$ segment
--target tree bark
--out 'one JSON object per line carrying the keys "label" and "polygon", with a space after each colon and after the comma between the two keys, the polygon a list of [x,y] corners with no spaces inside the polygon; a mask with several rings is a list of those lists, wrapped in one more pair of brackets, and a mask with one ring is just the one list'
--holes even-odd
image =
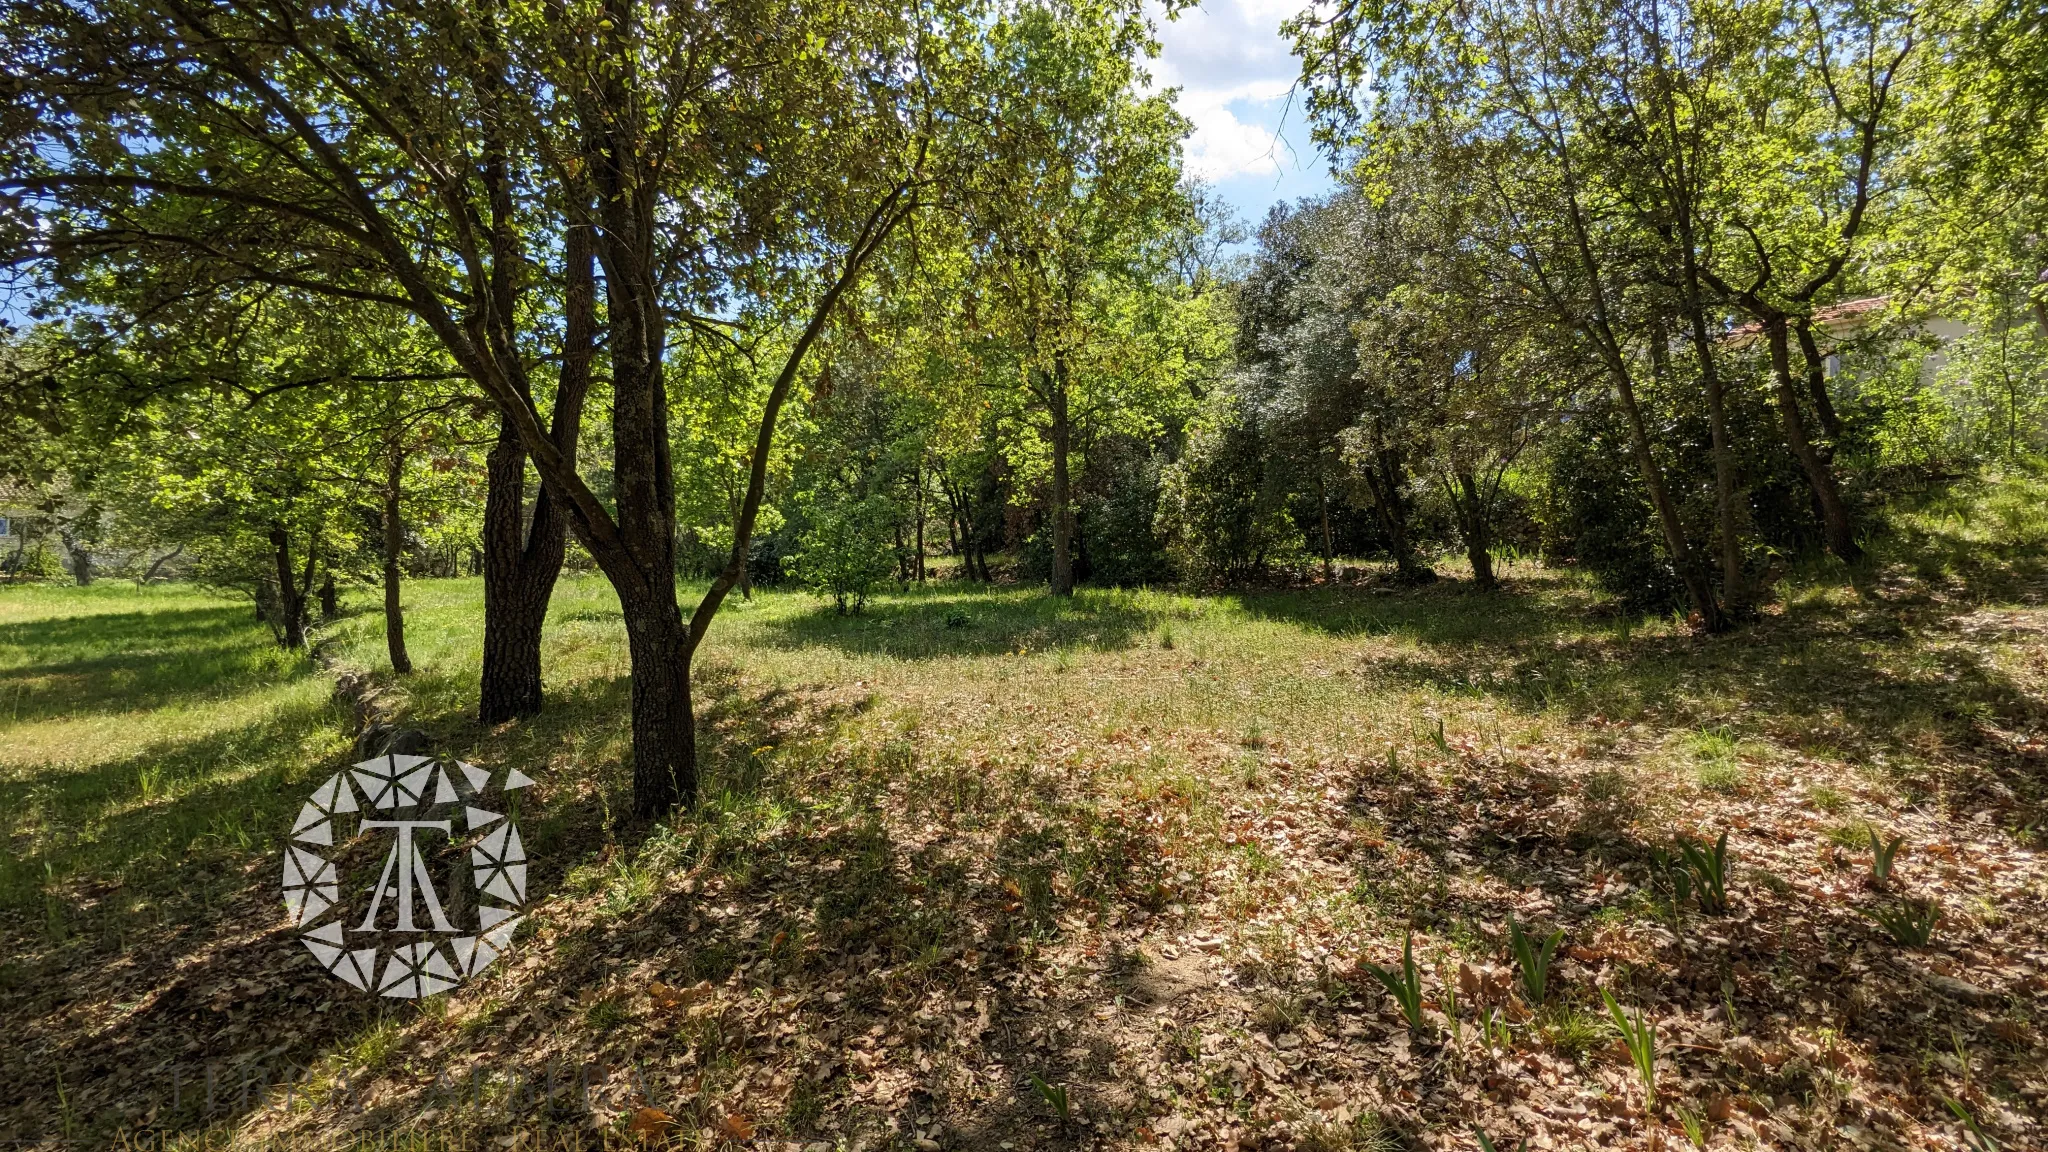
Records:
{"label": "tree bark", "polygon": [[[692,649],[676,595],[674,485],[663,360],[667,322],[657,271],[654,181],[645,172],[644,139],[634,116],[613,115],[596,128],[602,139],[596,178],[605,270],[606,311],[613,400],[615,541],[593,553],[620,596],[629,642],[634,770],[633,804],[636,815],[650,819],[697,796],[695,734],[689,680]],[[630,51],[621,66],[599,83],[606,109],[629,109],[633,78]],[[736,584],[747,553],[749,523],[736,524],[729,568],[712,587],[722,593]],[[607,3],[620,34],[633,35],[635,18],[631,4]]]}
{"label": "tree bark", "polygon": [[1073,522],[1071,513],[1070,468],[1071,428],[1068,407],[1067,370],[1064,357],[1056,358],[1050,381],[1049,403],[1052,447],[1053,558],[1051,578],[1051,593],[1057,596],[1072,596],[1074,592],[1073,559]]}
{"label": "tree bark", "polygon": [[89,547],[76,540],[67,532],[60,535],[71,560],[72,572],[75,582],[79,586],[89,586],[93,580],[92,559]]}
{"label": "tree bark", "polygon": [[163,567],[169,562],[182,554],[184,544],[179,544],[171,551],[153,562],[144,574],[139,583],[145,586],[155,579]]}
{"label": "tree bark", "polygon": [[926,545],[925,532],[926,526],[925,485],[921,458],[914,469],[915,495],[915,577],[920,586],[926,582]]}
{"label": "tree bark", "polygon": [[1490,520],[1476,479],[1468,469],[1460,468],[1453,474],[1458,487],[1450,496],[1474,575],[1475,586],[1482,591],[1493,591],[1498,587],[1490,556]]}
{"label": "tree bark", "polygon": [[[567,517],[553,485],[543,480],[538,486],[529,520],[525,506],[526,451],[510,418],[501,418],[498,439],[488,454],[482,559],[484,582],[484,647],[478,720],[490,726],[537,713],[544,704],[541,647],[546,614],[566,550]],[[588,226],[572,223],[565,236],[565,321],[562,365],[548,435],[567,465],[573,468],[595,345],[595,289],[592,240]]]}
{"label": "tree bark", "polygon": [[1674,568],[1701,618],[1702,625],[1710,632],[1726,631],[1728,622],[1710,586],[1695,564],[1679,517],[1651,448],[1645,422],[1635,396],[1633,382],[1625,371],[1615,371],[1609,366],[1630,432],[1632,448],[1642,477],[1659,521]]}
{"label": "tree bark", "polygon": [[1415,553],[1410,528],[1409,502],[1403,491],[1406,478],[1406,468],[1399,448],[1385,441],[1383,422],[1375,418],[1373,426],[1374,450],[1362,470],[1373,499],[1373,506],[1396,566],[1397,579],[1404,584],[1428,583],[1437,579],[1434,570],[1421,563]]}
{"label": "tree bark", "polygon": [[1711,452],[1714,470],[1722,603],[1729,611],[1739,613],[1750,597],[1743,571],[1736,475],[1725,405],[1725,388],[1716,364],[1713,340],[1709,332],[1696,255],[1689,226],[1684,232],[1685,308],[1690,336],[1701,373],[1709,415]]}
{"label": "tree bark", "polygon": [[1766,323],[1777,398],[1787,441],[1806,474],[1815,499],[1820,509],[1829,550],[1846,563],[1856,564],[1863,558],[1863,551],[1855,541],[1853,524],[1829,466],[1808,438],[1790,368],[1788,322],[1784,316],[1777,316]]}
{"label": "tree bark", "polygon": [[672,579],[656,587],[637,589],[630,596],[622,595],[631,661],[631,726],[633,742],[633,789],[635,813],[646,819],[657,816],[679,802],[693,803],[697,792],[695,732],[690,680],[691,654]]}
{"label": "tree bark", "polygon": [[294,573],[289,548],[289,535],[283,527],[274,525],[269,534],[269,541],[272,547],[279,600],[279,623],[282,646],[294,650],[303,650],[306,646],[306,628],[307,586],[312,574],[310,557],[313,551],[310,547],[305,584],[298,582]]}
{"label": "tree bark", "polygon": [[393,437],[388,447],[386,481],[383,492],[383,594],[388,656],[395,674],[408,675],[413,669],[406,647],[401,599],[401,559],[404,537],[401,515],[401,494],[404,454],[397,438]]}
{"label": "tree bark", "polygon": [[1333,560],[1333,537],[1329,514],[1329,504],[1326,480],[1320,462],[1316,474],[1319,509],[1323,578],[1326,583],[1332,581],[1334,573]]}
{"label": "tree bark", "polygon": [[1802,316],[1795,321],[1793,330],[1797,337],[1805,364],[1807,386],[1823,431],[1829,442],[1823,450],[1824,458],[1831,462],[1835,443],[1839,442],[1842,434],[1842,425],[1834,407],[1826,379],[1825,362],[1819,351],[1812,329],[1811,317]]}

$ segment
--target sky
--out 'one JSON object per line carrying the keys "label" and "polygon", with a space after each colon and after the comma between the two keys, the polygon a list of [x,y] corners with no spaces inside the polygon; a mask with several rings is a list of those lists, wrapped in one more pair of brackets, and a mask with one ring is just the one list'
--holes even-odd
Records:
{"label": "sky", "polygon": [[1171,22],[1154,14],[1162,54],[1149,65],[1156,87],[1179,87],[1178,107],[1195,127],[1186,148],[1187,172],[1208,181],[1247,224],[1256,227],[1273,203],[1324,193],[1333,186],[1326,165],[1310,139],[1301,98],[1289,98],[1299,67],[1278,27],[1303,6],[1307,0],[1206,0]]}

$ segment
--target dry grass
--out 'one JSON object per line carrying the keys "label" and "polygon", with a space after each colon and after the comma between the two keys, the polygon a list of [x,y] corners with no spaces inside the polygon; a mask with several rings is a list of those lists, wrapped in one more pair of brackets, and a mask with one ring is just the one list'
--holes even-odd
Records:
{"label": "dry grass", "polygon": [[[549,711],[489,732],[470,721],[479,646],[475,582],[416,583],[407,596],[416,674],[394,696],[443,751],[524,768],[543,781],[530,837],[542,899],[531,935],[501,967],[429,1006],[372,1005],[337,984],[295,994],[304,963],[272,910],[270,857],[305,784],[340,760],[349,733],[310,669],[269,655],[242,611],[188,591],[0,589],[0,754],[10,848],[0,1011],[13,1032],[0,1137],[112,1131],[152,1117],[191,1138],[335,1140],[403,1129],[478,1140],[551,1125],[589,1144],[654,1131],[684,1147],[751,1139],[837,1147],[1389,1147],[1529,1134],[1557,1145],[1678,1146],[1676,1113],[1642,1116],[1600,1008],[1599,986],[1647,1008],[1667,1038],[1659,1095],[1699,1112],[1710,1141],[1790,1147],[1962,1147],[1949,1098],[2016,1148],[2038,1138],[2047,884],[2040,860],[2048,657],[2042,485],[2016,476],[1902,514],[1870,574],[1796,573],[1762,621],[1731,637],[1695,637],[1671,620],[1625,620],[1571,574],[1518,566],[1504,590],[1319,588],[1203,596],[1094,589],[1062,604],[1033,591],[946,585],[888,595],[854,618],[797,593],[763,593],[720,616],[699,670],[707,799],[655,829],[626,824],[625,649],[615,600],[589,576],[564,581],[548,628]],[[1903,955],[1864,918],[1863,859],[1838,829],[1870,823],[1910,836],[1899,882],[1951,912],[1932,950]],[[1647,850],[1675,831],[1733,829],[1732,918],[1675,905]],[[320,1097],[172,1110],[160,1098],[174,1068],[313,1066]],[[1552,1003],[1532,1014],[1501,990],[1506,913],[1569,931]],[[592,1106],[448,1098],[479,1067],[536,1078],[548,1066],[594,1069]],[[1395,961],[1412,930],[1439,1035],[1411,1040],[1355,961]],[[328,630],[332,656],[376,669],[380,621],[363,613]],[[195,650],[210,661],[152,679],[152,661]],[[1065,1120],[1028,1078],[1070,1091]]]}

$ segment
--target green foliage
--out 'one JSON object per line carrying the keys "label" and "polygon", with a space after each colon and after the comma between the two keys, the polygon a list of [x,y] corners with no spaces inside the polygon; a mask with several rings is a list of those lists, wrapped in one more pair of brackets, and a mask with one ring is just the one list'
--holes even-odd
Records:
{"label": "green foliage", "polygon": [[1691,1107],[1680,1105],[1674,1109],[1689,1143],[1696,1148],[1704,1149],[1706,1145],[1706,1134],[1705,1117],[1699,1112]]}
{"label": "green foliage", "polygon": [[1050,1107],[1061,1122],[1068,1122],[1071,1118],[1069,1093],[1066,1085],[1062,1084],[1057,1085],[1049,1083],[1035,1074],[1029,1074],[1027,1078],[1030,1085],[1043,1101]]}
{"label": "green foliage", "polygon": [[1361,959],[1360,964],[1377,980],[1396,1001],[1411,1031],[1419,1033],[1424,1030],[1423,1000],[1419,970],[1413,958],[1412,933],[1405,939],[1402,963],[1397,973]]}
{"label": "green foliage", "polygon": [[1942,1096],[1944,1106],[1963,1124],[1965,1131],[1965,1143],[1971,1152],[1999,1152],[2000,1143],[1984,1131],[1971,1110],[1962,1102],[1951,1097]]}
{"label": "green foliage", "polygon": [[805,509],[809,524],[799,537],[799,549],[792,558],[792,565],[803,586],[832,599],[838,613],[861,612],[876,586],[889,577],[895,568],[892,534],[896,514],[890,503],[879,495],[856,499],[818,500]]}
{"label": "green foliage", "polygon": [[1866,826],[1872,857],[1870,868],[1870,878],[1873,887],[1881,889],[1888,885],[1896,855],[1907,840],[1903,834],[1892,838],[1887,844],[1874,825]]}
{"label": "green foliage", "polygon": [[1528,936],[1511,912],[1509,926],[1511,949],[1520,972],[1523,990],[1531,1007],[1539,1007],[1545,1002],[1550,965],[1565,932],[1561,929],[1554,930],[1539,943]]}
{"label": "green foliage", "polygon": [[1659,540],[1654,511],[1638,490],[1638,480],[1631,468],[1625,434],[1612,405],[1594,404],[1562,432],[1548,453],[1542,514],[1544,555],[1554,562],[1571,562],[1586,570],[1602,589],[1618,597],[1629,612],[1664,613],[1680,604],[1684,591]]}
{"label": "green foliage", "polygon": [[1940,906],[1932,900],[1903,901],[1894,906],[1865,910],[1864,914],[1885,929],[1898,944],[1909,947],[1924,947],[1931,942],[1935,929],[1944,917]]}
{"label": "green foliage", "polygon": [[1724,915],[1729,909],[1726,887],[1727,831],[1723,830],[1711,846],[1703,846],[1684,836],[1676,837],[1676,845],[1685,869],[1690,875],[1693,889],[1697,892],[1702,912],[1715,916]]}
{"label": "green foliage", "polygon": [[1655,1113],[1657,1105],[1656,1072],[1656,1032],[1654,1024],[1647,1022],[1639,1005],[1631,1015],[1625,1013],[1611,992],[1603,987],[1601,993],[1611,1020],[1631,1059],[1643,1089],[1645,1113]]}
{"label": "green foliage", "polygon": [[1188,428],[1188,444],[1180,460],[1167,470],[1162,484],[1157,530],[1182,577],[1197,583],[1243,580],[1262,573],[1271,566],[1293,562],[1305,544],[1285,507],[1275,473],[1271,472],[1257,414],[1237,399],[1218,394]]}

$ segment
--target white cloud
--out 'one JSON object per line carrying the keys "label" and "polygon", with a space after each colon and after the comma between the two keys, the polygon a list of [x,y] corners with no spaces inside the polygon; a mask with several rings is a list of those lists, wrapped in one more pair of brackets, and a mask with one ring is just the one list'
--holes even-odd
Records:
{"label": "white cloud", "polygon": [[[1285,81],[1254,81],[1225,90],[1183,90],[1178,104],[1195,128],[1187,146],[1187,170],[1193,175],[1214,181],[1241,175],[1275,175],[1294,165],[1294,158],[1283,141],[1276,140],[1274,125],[1289,87]],[[1252,119],[1240,119],[1239,111]]]}
{"label": "white cloud", "polygon": [[1301,0],[1209,0],[1171,22],[1154,12],[1162,53],[1150,65],[1156,87],[1179,87],[1178,107],[1194,124],[1186,149],[1189,173],[1216,182],[1245,177],[1282,178],[1314,168],[1317,159],[1310,153],[1298,154],[1279,135],[1284,115],[1289,129],[1297,127],[1300,111],[1286,100],[1299,70],[1288,43],[1279,33],[1280,24],[1299,9]]}

